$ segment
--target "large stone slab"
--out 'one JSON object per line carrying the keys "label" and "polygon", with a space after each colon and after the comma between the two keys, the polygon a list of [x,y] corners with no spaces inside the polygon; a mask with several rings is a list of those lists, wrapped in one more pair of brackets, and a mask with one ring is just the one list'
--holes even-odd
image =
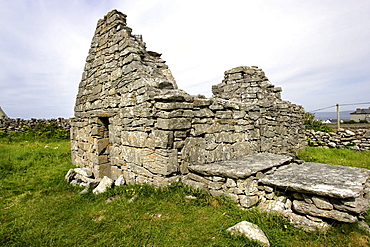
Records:
{"label": "large stone slab", "polygon": [[370,177],[370,170],[358,168],[307,162],[301,165],[289,167],[288,169],[278,171],[261,179],[260,182],[266,185],[280,187],[286,190],[294,191],[325,196],[339,198],[350,198],[362,196],[366,182]]}
{"label": "large stone slab", "polygon": [[208,176],[220,176],[228,178],[233,178],[237,179],[246,178],[261,171],[290,162],[293,158],[289,156],[266,153],[260,153],[258,154],[250,155],[243,157],[237,159],[219,162],[201,165],[191,165],[188,167],[190,171]]}

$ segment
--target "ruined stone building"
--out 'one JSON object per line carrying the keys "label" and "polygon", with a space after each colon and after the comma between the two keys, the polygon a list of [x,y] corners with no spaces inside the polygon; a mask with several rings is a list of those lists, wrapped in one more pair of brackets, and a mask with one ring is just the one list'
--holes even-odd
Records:
{"label": "ruined stone building", "polygon": [[304,147],[305,141],[302,107],[281,99],[281,88],[272,86],[262,70],[255,67],[238,67],[226,71],[222,82],[212,87],[213,96],[209,98],[199,95],[190,95],[177,87],[169,69],[158,53],[147,51],[140,35],[133,35],[126,23],[126,15],[114,10],[98,22],[79,87],[75,109],[75,116],[71,121],[71,146],[73,163],[81,168],[70,169],[65,178],[69,183],[82,185],[99,194],[113,184],[120,185],[127,183],[146,183],[156,186],[166,186],[177,180],[194,188],[204,189],[213,195],[226,194],[246,209],[257,205],[262,211],[276,211],[283,214],[294,224],[314,229],[326,229],[329,225],[326,221],[354,222],[369,209],[370,187],[370,171],[365,169],[320,164],[293,160],[290,154]]}
{"label": "ruined stone building", "polygon": [[190,95],[178,88],[169,68],[156,52],[147,51],[141,35],[134,35],[126,24],[126,15],[114,10],[98,22],[79,87],[71,130],[72,152],[72,161],[78,166],[91,168],[96,178],[106,176],[116,179],[122,173],[128,182],[135,183],[146,182],[157,186],[165,185],[187,173],[189,164],[203,164],[232,159],[249,154],[264,152],[277,153],[289,153],[304,146],[304,133],[302,117],[304,111],[302,107],[280,99],[281,88],[275,87],[270,83],[262,70],[255,67],[239,67],[226,71],[224,79],[221,83],[212,87],[213,96],[209,98],[199,95]]}

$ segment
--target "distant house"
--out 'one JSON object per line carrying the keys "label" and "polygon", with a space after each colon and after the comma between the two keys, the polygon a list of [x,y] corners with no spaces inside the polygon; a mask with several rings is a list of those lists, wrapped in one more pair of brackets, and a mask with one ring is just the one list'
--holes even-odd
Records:
{"label": "distant house", "polygon": [[355,112],[350,113],[350,120],[353,120],[359,122],[361,120],[366,120],[370,122],[370,107],[367,109],[365,109],[357,108]]}
{"label": "distant house", "polygon": [[0,105],[0,119],[7,118],[8,118],[8,117],[2,109]]}

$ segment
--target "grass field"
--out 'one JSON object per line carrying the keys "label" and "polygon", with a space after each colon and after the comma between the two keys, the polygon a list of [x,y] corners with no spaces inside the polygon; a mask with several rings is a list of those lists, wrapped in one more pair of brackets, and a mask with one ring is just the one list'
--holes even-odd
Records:
{"label": "grass field", "polygon": [[[126,185],[97,196],[90,193],[81,195],[82,188],[69,186],[63,179],[68,169],[73,168],[70,159],[69,142],[65,140],[49,142],[25,141],[11,141],[0,138],[0,246],[259,246],[242,237],[233,237],[226,233],[225,229],[243,220],[247,220],[260,226],[270,240],[272,246],[368,246],[370,238],[354,224],[337,224],[325,233],[305,233],[291,226],[280,216],[262,213],[255,210],[243,211],[227,198],[213,198],[202,192],[192,190],[180,184],[158,190],[146,185]],[[315,148],[307,148],[306,153],[299,153],[299,158],[316,162],[364,167],[370,168],[370,152],[356,152],[348,150],[331,150]],[[128,201],[136,195],[137,200]],[[368,223],[370,217],[366,216]]]}

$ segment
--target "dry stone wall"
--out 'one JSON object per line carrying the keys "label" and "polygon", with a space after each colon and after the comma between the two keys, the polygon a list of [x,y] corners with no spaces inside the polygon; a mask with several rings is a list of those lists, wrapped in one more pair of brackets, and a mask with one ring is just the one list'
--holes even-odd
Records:
{"label": "dry stone wall", "polygon": [[213,97],[209,98],[199,95],[189,95],[185,91],[178,89],[169,69],[161,58],[159,53],[147,51],[140,35],[131,35],[131,29],[126,26],[126,15],[114,10],[98,21],[96,32],[93,38],[80,84],[71,128],[72,160],[76,165],[90,168],[96,177],[101,178],[107,176],[115,179],[123,174],[128,183],[141,183],[146,182],[157,186],[166,185],[188,173],[188,165],[208,163],[232,159],[249,154],[262,152],[289,153],[304,146],[304,136],[302,116],[304,111],[302,107],[280,99],[281,88],[275,88],[268,80],[261,69],[254,67],[238,67],[225,72],[225,77],[222,83],[213,87]]}
{"label": "dry stone wall", "polygon": [[37,119],[33,118],[29,120],[18,118],[14,119],[10,118],[2,118],[4,119],[0,119],[0,131],[8,132],[11,131],[21,131],[25,129],[26,128],[34,127],[38,125],[41,125],[54,124],[63,129],[67,131],[70,131],[70,121],[71,120],[62,118],[52,119]]}
{"label": "dry stone wall", "polygon": [[344,148],[344,147],[359,151],[370,150],[370,130],[362,129],[353,130],[345,129],[340,128],[337,132],[319,132],[312,130],[306,130],[306,133],[305,133],[307,141],[307,145],[316,147],[337,148]]}

